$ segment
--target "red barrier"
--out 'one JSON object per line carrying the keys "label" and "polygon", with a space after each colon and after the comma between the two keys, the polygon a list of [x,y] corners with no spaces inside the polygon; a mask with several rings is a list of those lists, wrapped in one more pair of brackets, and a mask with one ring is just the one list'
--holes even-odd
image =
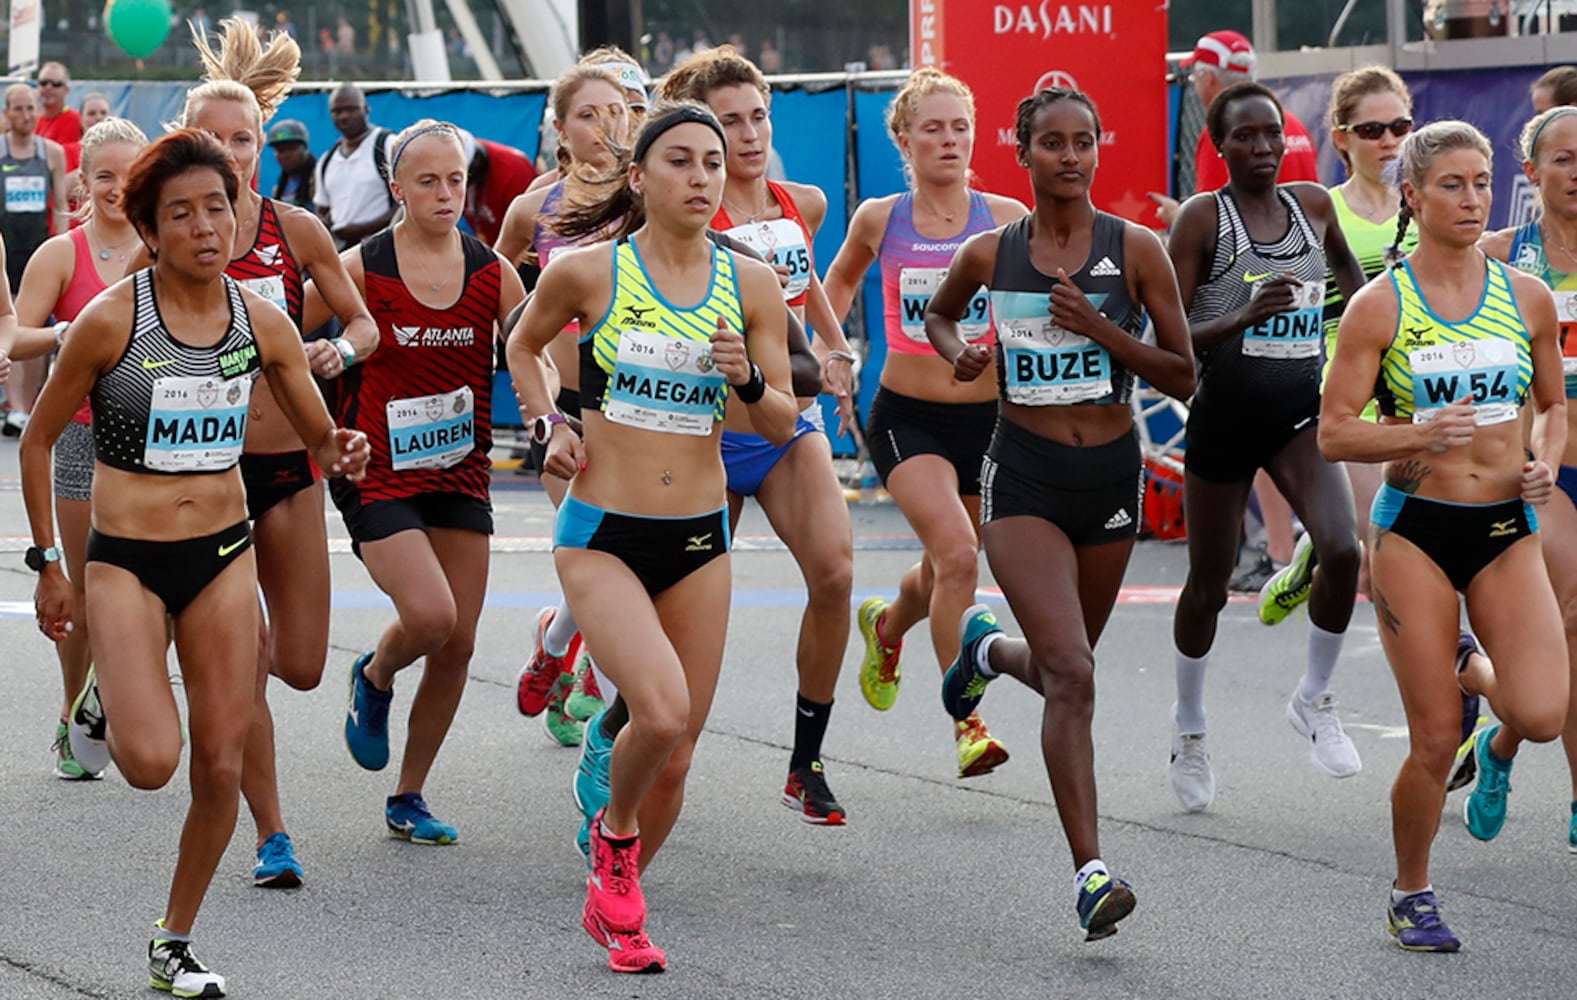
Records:
{"label": "red barrier", "polygon": [[1167,191],[1168,137],[1166,75],[1167,20],[1165,0],[1115,0],[1105,3],[984,3],[977,0],[910,0],[911,50],[916,66],[935,66],[965,81],[976,94],[977,136],[973,165],[984,189],[1031,201],[1027,173],[1016,161],[1015,112],[1019,100],[1047,86],[1078,88],[1094,99],[1102,113],[1101,163],[1091,195],[1097,207],[1160,229],[1160,223],[1147,193]]}

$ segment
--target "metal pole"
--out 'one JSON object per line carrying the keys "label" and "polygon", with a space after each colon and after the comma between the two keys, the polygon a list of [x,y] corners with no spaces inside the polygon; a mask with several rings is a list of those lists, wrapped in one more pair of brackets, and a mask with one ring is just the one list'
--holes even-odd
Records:
{"label": "metal pole", "polygon": [[1264,53],[1279,50],[1276,0],[1252,0],[1252,43],[1257,52]]}
{"label": "metal pole", "polygon": [[1407,0],[1386,0],[1386,24],[1388,44],[1391,51],[1391,66],[1397,65],[1400,55],[1407,40]]}

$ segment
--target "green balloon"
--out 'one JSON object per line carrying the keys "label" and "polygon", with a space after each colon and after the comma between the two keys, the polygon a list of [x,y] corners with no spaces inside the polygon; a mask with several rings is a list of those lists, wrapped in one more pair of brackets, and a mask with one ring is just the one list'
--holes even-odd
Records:
{"label": "green balloon", "polygon": [[132,57],[138,59],[144,58],[159,48],[169,35],[172,10],[169,0],[110,0],[105,9],[105,24],[110,38]]}

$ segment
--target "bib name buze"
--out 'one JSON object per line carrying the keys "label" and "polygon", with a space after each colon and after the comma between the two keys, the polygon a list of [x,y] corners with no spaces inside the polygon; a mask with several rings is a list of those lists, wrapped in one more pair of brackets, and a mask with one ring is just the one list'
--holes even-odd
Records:
{"label": "bib name buze", "polygon": [[[1021,405],[1067,405],[1098,400],[1112,393],[1112,366],[1108,350],[1088,338],[1058,326],[1049,314],[1049,296],[1043,294],[993,291],[991,297],[1004,364],[1003,374],[1008,401]],[[1091,296],[1092,304],[1100,308],[1102,296]]]}

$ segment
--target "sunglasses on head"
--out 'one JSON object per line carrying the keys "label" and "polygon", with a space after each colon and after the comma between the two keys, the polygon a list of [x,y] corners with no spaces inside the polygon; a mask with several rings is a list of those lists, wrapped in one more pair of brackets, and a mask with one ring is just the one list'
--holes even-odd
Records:
{"label": "sunglasses on head", "polygon": [[1409,133],[1413,126],[1413,120],[1409,117],[1399,117],[1389,122],[1369,121],[1356,124],[1345,124],[1337,126],[1340,130],[1355,134],[1361,139],[1371,141],[1378,140],[1388,129],[1394,137],[1402,137]]}

